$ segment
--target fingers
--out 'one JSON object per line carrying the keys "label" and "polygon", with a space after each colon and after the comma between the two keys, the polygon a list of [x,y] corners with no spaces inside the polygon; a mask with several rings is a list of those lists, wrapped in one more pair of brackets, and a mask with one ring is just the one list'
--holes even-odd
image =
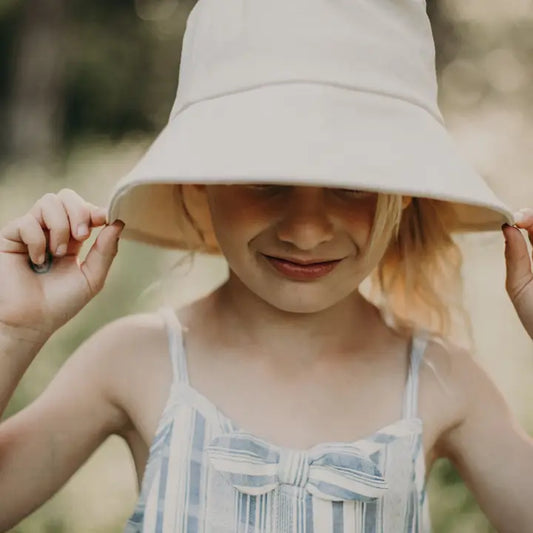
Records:
{"label": "fingers", "polygon": [[[18,242],[23,243],[27,248],[28,253],[32,262],[39,265],[43,263],[45,259],[46,243],[46,237],[41,226],[35,218],[31,214],[27,214],[14,221],[13,225],[8,225],[4,231],[7,239]],[[8,249],[4,251],[21,251],[14,249]]]}
{"label": "fingers", "polygon": [[102,289],[109,270],[118,250],[118,241],[124,225],[122,221],[118,220],[102,229],[89,251],[83,263],[79,266],[85,276],[93,296]]}
{"label": "fingers", "polygon": [[[73,190],[65,188],[58,192],[56,198],[61,202],[68,219],[68,225],[67,244],[70,237],[82,243],[90,234],[91,228],[103,225],[105,222],[105,210],[102,209],[86,201]],[[51,244],[52,251],[57,249]]]}
{"label": "fingers", "polygon": [[106,222],[106,215],[107,213],[105,208],[99,207],[91,203],[87,203],[90,209],[91,222],[92,226],[97,227],[104,225]]}
{"label": "fingers", "polygon": [[533,208],[523,208],[514,214],[515,222],[516,226],[528,231],[528,238],[533,246]]}
{"label": "fingers", "polygon": [[48,248],[52,254],[59,257],[69,253],[77,254],[84,240],[90,236],[91,228],[105,224],[106,218],[105,210],[86,201],[73,190],[64,188],[56,194],[47,193],[37,201],[27,214],[11,222],[0,232],[1,240],[1,250],[11,252],[23,252],[25,244],[32,262],[40,265],[37,261],[45,256],[48,241]]}
{"label": "fingers", "polygon": [[[70,231],[69,218],[59,197],[51,193],[47,193],[39,200],[35,204],[30,210],[29,215],[32,215],[42,229],[47,229],[49,232],[49,249],[52,254],[58,256],[65,255],[70,237]],[[44,247],[40,251],[44,254]]]}
{"label": "fingers", "polygon": [[106,213],[105,209],[96,206],[86,201],[74,191],[70,189],[62,189],[57,195],[62,201],[68,214],[71,228],[72,237],[78,240],[83,240],[89,235],[90,231],[87,231],[92,227],[97,227],[105,224],[105,219]]}
{"label": "fingers", "polygon": [[[524,288],[533,282],[533,274],[531,261],[526,241],[520,230],[516,227],[506,225],[502,228],[505,238],[506,244],[505,248],[506,270],[506,289],[512,299],[517,298]],[[521,218],[515,215],[516,225],[528,231],[529,240],[533,243],[533,210],[521,210],[526,214]]]}

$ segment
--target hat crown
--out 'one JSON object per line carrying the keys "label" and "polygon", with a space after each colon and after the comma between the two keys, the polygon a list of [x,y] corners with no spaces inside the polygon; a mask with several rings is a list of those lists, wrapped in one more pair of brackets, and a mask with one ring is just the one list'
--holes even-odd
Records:
{"label": "hat crown", "polygon": [[425,109],[442,122],[437,102],[437,82],[435,68],[435,48],[425,0],[244,0],[199,0],[188,17],[183,44],[177,95],[171,114],[171,118],[188,106],[202,100],[273,84],[300,82],[335,85],[349,90],[368,91],[406,100]]}
{"label": "hat crown", "polygon": [[424,0],[198,0],[188,17],[182,48],[178,89],[169,122],[137,165],[117,184],[109,205],[108,220],[122,219],[126,224],[122,237],[177,248],[198,248],[220,254],[206,199],[196,188],[175,187],[179,184],[275,183],[361,189],[390,194],[410,195],[438,200],[439,213],[451,231],[499,230],[503,222],[513,223],[512,212],[501,202],[479,174],[468,165],[448,135],[438,105],[434,41]]}

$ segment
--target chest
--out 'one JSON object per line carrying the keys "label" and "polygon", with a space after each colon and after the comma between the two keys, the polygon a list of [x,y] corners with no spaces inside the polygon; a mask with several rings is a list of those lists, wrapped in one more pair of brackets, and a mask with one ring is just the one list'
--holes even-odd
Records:
{"label": "chest", "polygon": [[[365,436],[373,431],[402,417],[402,405],[407,369],[400,364],[391,366],[397,375],[396,379],[371,380],[369,371],[362,366],[336,365],[318,366],[314,368],[296,367],[288,370],[269,367],[259,363],[246,365],[225,365],[221,363],[219,368],[211,363],[211,372],[199,365],[190,365],[190,382],[194,388],[220,411],[240,427],[280,445],[292,448],[306,448],[327,440],[348,441]],[[391,395],[398,401],[382,401]],[[225,372],[227,367],[232,368],[231,372]]]}
{"label": "chest", "polygon": [[275,445],[237,426],[200,392],[190,387],[180,385],[172,387],[170,400],[161,419],[147,465],[137,507],[130,520],[131,531],[138,531],[159,516],[165,523],[168,531],[186,531],[185,524],[194,524],[208,531],[238,531],[278,533],[292,531],[354,532],[372,527],[377,531],[390,532],[403,530],[408,519],[410,532],[422,510],[423,456],[419,453],[420,435],[403,425],[394,425],[352,443],[323,443],[306,450],[297,450]]}
{"label": "chest", "polygon": [[[409,364],[399,365],[382,375],[392,375],[394,379],[372,380],[362,367],[325,372],[318,369],[314,372],[295,372],[292,377],[283,371],[284,379],[260,365],[233,367],[232,372],[226,372],[222,361],[219,368],[200,359],[189,358],[189,379],[193,402],[229,419],[237,426],[272,443],[292,448],[305,449],[318,443],[331,441],[348,442],[366,437],[400,419],[403,413]],[[153,440],[171,389],[172,369],[168,355],[164,350],[154,352],[146,366],[146,373],[136,372],[137,376],[145,376],[141,383],[129,385],[131,393],[125,400],[133,425],[126,437],[136,464],[138,476],[142,477],[150,445]],[[419,376],[418,401],[420,406],[418,413],[424,424],[423,439],[426,466],[428,472],[435,457],[433,449],[441,431],[449,422],[450,413],[444,410],[430,376],[422,369]],[[142,395],[132,393],[141,390]]]}

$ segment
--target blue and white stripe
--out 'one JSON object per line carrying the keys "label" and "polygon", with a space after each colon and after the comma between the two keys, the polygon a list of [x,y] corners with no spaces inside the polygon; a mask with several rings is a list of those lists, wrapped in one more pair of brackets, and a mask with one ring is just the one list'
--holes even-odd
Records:
{"label": "blue and white stripe", "polygon": [[306,450],[291,450],[273,445],[241,429],[204,396],[189,384],[181,328],[173,309],[162,308],[167,321],[174,381],[152,445],[136,506],[126,525],[125,533],[395,533],[428,533],[430,529],[428,504],[425,492],[425,464],[422,440],[422,422],[417,416],[418,367],[425,349],[425,335],[417,335],[413,341],[410,370],[404,397],[404,418],[379,430],[372,435],[351,443],[323,443]]}

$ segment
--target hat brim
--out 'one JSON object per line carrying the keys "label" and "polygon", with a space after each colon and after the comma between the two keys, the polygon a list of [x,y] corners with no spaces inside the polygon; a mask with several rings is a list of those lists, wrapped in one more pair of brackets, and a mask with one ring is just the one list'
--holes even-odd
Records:
{"label": "hat brim", "polygon": [[455,215],[450,222],[452,232],[500,230],[502,223],[514,224],[512,212],[496,196],[485,181],[463,158],[443,124],[425,109],[411,102],[386,95],[315,83],[282,83],[245,90],[190,104],[170,121],[132,171],[117,183],[108,205],[108,223],[119,218],[126,223],[121,237],[168,247],[186,248],[182,218],[175,213],[179,207],[170,187],[177,183],[232,184],[239,183],[274,183],[359,189],[437,199],[452,203]]}

